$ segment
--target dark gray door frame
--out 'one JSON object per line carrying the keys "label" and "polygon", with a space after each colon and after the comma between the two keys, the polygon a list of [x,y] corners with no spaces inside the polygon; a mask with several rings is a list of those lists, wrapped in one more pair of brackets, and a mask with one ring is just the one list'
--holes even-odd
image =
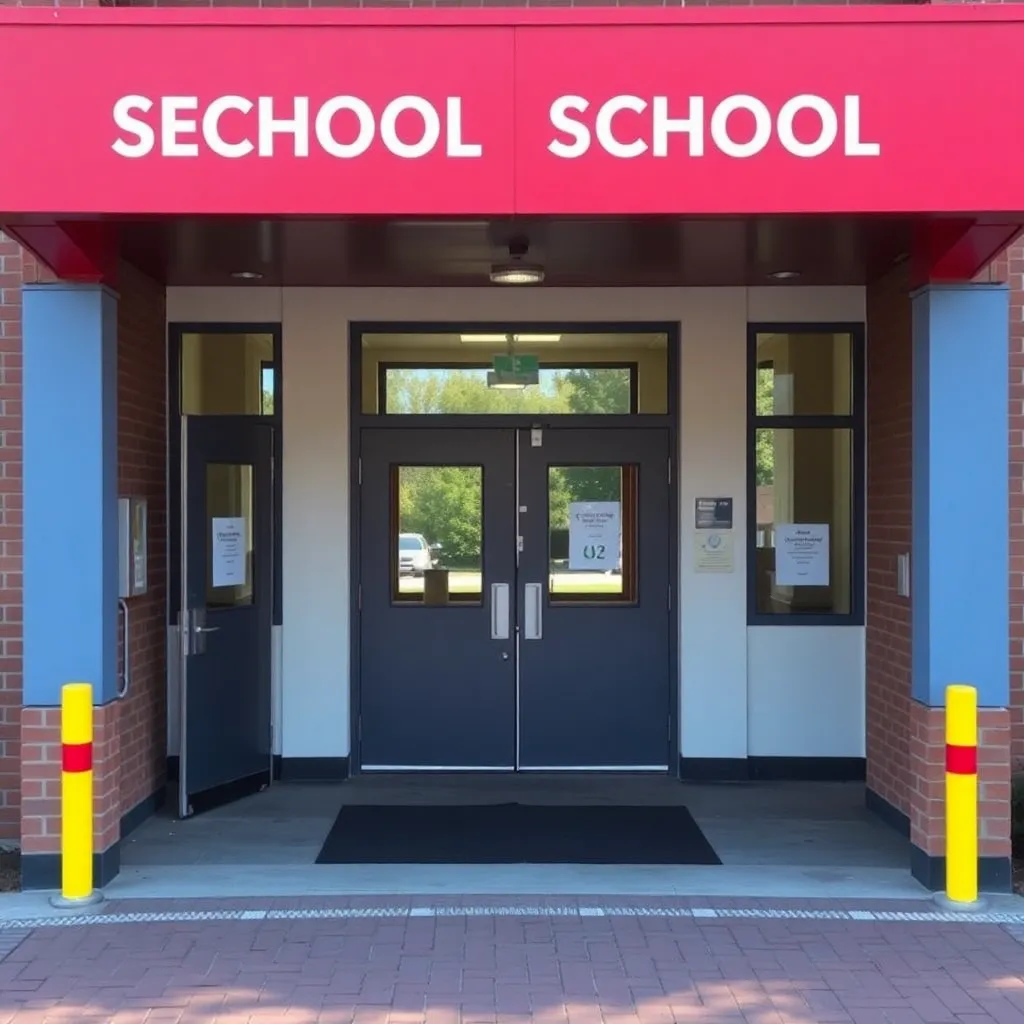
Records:
{"label": "dark gray door frame", "polygon": [[[166,353],[167,363],[167,384],[166,406],[167,432],[167,625],[177,628],[181,606],[181,498],[182,478],[181,426],[181,360],[183,336],[192,333],[225,334],[268,334],[273,337],[274,409],[272,414],[230,417],[196,417],[204,419],[254,421],[271,424],[273,439],[273,526],[273,589],[272,626],[279,626],[283,623],[281,526],[283,505],[282,470],[282,326],[279,322],[203,321],[176,321],[168,324]],[[178,754],[167,757],[167,773],[169,781],[176,782],[178,778]]]}
{"label": "dark gray door frame", "polygon": [[[362,758],[359,733],[361,694],[361,671],[359,590],[362,573],[360,541],[360,466],[362,428],[431,429],[484,429],[497,427],[559,429],[636,429],[662,427],[668,431],[672,475],[669,496],[670,531],[667,539],[672,599],[669,638],[669,685],[670,775],[679,775],[679,596],[679,480],[678,467],[680,332],[679,323],[656,321],[458,321],[452,322],[354,321],[349,324],[350,600],[350,744],[349,771],[358,774]],[[494,333],[511,331],[522,333],[664,333],[667,337],[667,414],[510,416],[502,415],[395,415],[364,413],[362,387],[362,335],[380,333]]]}
{"label": "dark gray door frame", "polygon": [[274,577],[273,626],[281,626],[283,619],[281,580],[282,576],[281,550],[282,494],[282,328],[280,323],[260,322],[173,322],[168,324],[167,365],[167,443],[168,447],[167,474],[168,581],[167,624],[176,627],[180,608],[181,511],[179,498],[181,485],[181,356],[183,335],[194,333],[225,334],[270,334],[274,340],[274,412],[268,416],[244,416],[237,419],[272,423],[274,428],[274,481]]}

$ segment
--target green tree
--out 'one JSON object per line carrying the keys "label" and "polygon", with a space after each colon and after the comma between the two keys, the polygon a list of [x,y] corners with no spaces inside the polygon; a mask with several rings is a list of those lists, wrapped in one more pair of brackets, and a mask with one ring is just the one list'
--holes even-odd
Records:
{"label": "green tree", "polygon": [[[758,429],[755,436],[755,481],[758,486],[771,485],[774,480],[774,431],[767,429]],[[774,372],[771,366],[758,368],[755,386],[755,413],[760,416],[771,415],[774,407]]]}
{"label": "green tree", "polygon": [[480,468],[461,466],[415,466],[401,468],[399,486],[400,532],[420,533],[432,544],[442,544],[441,561],[447,568],[478,568],[480,564],[482,532],[482,478]]}
{"label": "green tree", "polygon": [[631,410],[631,373],[627,367],[580,367],[565,371],[565,381],[568,386],[568,403],[571,412],[577,414],[630,414]]}

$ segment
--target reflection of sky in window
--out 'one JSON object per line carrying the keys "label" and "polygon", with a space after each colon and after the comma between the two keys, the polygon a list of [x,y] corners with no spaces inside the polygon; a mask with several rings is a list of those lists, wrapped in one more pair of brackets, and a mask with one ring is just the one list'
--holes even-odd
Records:
{"label": "reflection of sky in window", "polygon": [[263,364],[261,368],[261,380],[260,411],[261,415],[272,415],[274,411],[275,376],[273,365]]}
{"label": "reflection of sky in window", "polygon": [[[453,369],[416,369],[403,371],[412,379],[426,381],[435,381],[440,383],[453,376],[459,376],[478,381],[486,385],[489,368],[468,367]],[[544,394],[554,396],[557,392],[557,383],[558,379],[565,376],[568,371],[539,368],[538,385],[531,385]]]}

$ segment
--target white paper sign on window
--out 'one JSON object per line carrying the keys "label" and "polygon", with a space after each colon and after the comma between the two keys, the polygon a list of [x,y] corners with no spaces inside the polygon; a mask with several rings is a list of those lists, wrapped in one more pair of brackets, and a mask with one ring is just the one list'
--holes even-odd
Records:
{"label": "white paper sign on window", "polygon": [[246,581],[247,570],[246,517],[213,517],[212,522],[212,587],[220,587],[244,585]]}
{"label": "white paper sign on window", "polygon": [[569,503],[569,571],[614,571],[619,564],[621,552],[621,519],[619,502]]}
{"label": "white paper sign on window", "polygon": [[782,586],[828,586],[830,573],[829,524],[778,524],[775,529],[775,583]]}

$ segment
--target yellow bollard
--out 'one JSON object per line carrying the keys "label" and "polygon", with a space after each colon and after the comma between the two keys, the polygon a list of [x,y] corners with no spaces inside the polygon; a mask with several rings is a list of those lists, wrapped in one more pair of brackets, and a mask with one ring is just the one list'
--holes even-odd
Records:
{"label": "yellow bollard", "polygon": [[978,763],[977,688],[965,685],[949,685],[946,690],[946,896],[951,903],[975,903],[978,899]]}
{"label": "yellow bollard", "polygon": [[62,686],[61,725],[61,871],[62,875],[61,896],[52,901],[55,905],[66,907],[81,906],[97,902],[101,897],[93,888],[93,711],[92,686],[87,683],[71,683]]}

